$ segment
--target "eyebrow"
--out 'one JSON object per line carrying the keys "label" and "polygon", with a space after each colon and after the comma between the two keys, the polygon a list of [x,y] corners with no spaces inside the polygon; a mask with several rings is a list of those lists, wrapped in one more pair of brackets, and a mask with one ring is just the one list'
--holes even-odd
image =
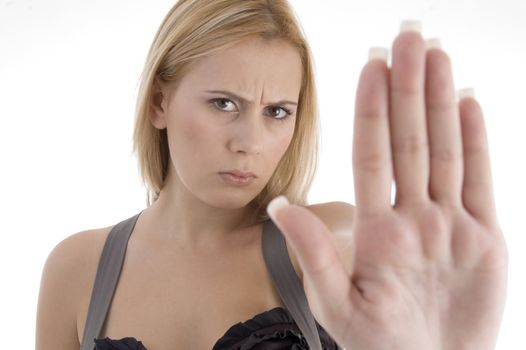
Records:
{"label": "eyebrow", "polygon": [[[220,93],[228,96],[231,98],[247,102],[251,102],[244,98],[231,92],[222,90],[208,90],[204,92],[215,93]],[[281,105],[285,104],[296,105],[297,107],[297,103],[292,101],[286,100],[280,100],[282,101],[272,102],[268,103],[268,105]]]}

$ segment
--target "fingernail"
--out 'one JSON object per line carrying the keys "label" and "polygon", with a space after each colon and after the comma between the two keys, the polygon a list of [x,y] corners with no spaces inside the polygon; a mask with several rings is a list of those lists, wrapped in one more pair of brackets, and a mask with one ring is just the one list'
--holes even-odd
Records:
{"label": "fingernail", "polygon": [[419,33],[423,32],[422,31],[422,22],[417,20],[405,20],[401,22],[400,28],[400,32],[411,31],[415,31]]}
{"label": "fingernail", "polygon": [[431,49],[436,48],[440,49],[441,47],[441,42],[439,38],[434,38],[426,40],[426,48],[427,50]]}
{"label": "fingernail", "polygon": [[281,195],[276,197],[270,201],[267,207],[267,212],[273,221],[276,221],[276,214],[279,209],[290,204],[285,196]]}
{"label": "fingernail", "polygon": [[369,50],[368,62],[369,61],[371,61],[373,59],[380,59],[385,61],[386,62],[387,62],[388,54],[388,50],[387,48],[379,47],[371,47]]}
{"label": "fingernail", "polygon": [[475,98],[475,95],[474,88],[462,88],[464,89],[459,89],[457,93],[457,100],[460,100],[467,97],[474,98]]}

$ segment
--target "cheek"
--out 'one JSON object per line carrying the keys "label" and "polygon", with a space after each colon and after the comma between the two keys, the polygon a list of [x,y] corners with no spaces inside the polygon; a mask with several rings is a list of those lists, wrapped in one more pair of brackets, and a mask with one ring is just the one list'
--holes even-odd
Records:
{"label": "cheek", "polygon": [[290,145],[292,141],[294,134],[294,124],[291,124],[291,126],[281,134],[276,143],[277,144],[277,148],[276,152],[282,157]]}
{"label": "cheek", "polygon": [[284,155],[286,151],[289,146],[291,139],[289,136],[285,136],[279,139],[278,139],[275,145],[272,153],[274,154],[276,158],[280,159]]}
{"label": "cheek", "polygon": [[204,157],[210,154],[210,149],[213,149],[214,137],[218,136],[211,125],[194,113],[186,113],[182,111],[179,118],[173,118],[169,124],[169,135],[170,151],[173,161],[186,168],[200,164]]}
{"label": "cheek", "polygon": [[272,168],[269,167],[269,170],[275,170],[275,169],[282,158],[285,154],[292,141],[293,135],[294,130],[293,129],[283,133],[279,137],[274,139],[272,143],[268,145],[268,150],[267,154],[272,164]]}

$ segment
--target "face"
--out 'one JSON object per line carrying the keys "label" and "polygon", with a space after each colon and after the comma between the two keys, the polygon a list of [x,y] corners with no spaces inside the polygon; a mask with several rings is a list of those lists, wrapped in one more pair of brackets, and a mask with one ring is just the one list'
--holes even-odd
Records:
{"label": "face", "polygon": [[[152,116],[152,124],[159,129],[167,128],[167,132],[171,162],[167,181],[174,183],[174,188],[184,191],[215,207],[228,208],[240,208],[246,205],[264,188],[291,142],[295,127],[297,106],[301,84],[302,68],[300,56],[290,44],[279,40],[266,41],[252,38],[202,58],[193,63],[190,69],[175,88],[169,84],[160,85],[163,97],[155,100]],[[248,185],[238,186],[227,183],[219,173],[236,169],[254,173],[257,177]]]}

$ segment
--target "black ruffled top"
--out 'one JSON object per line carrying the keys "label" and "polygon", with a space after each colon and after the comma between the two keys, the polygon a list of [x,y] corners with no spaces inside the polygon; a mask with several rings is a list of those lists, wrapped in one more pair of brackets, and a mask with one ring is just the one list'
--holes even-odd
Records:
{"label": "black ruffled top", "polygon": [[[281,307],[277,307],[259,314],[247,321],[238,323],[229,328],[225,334],[217,341],[211,350],[307,350],[309,347],[307,342],[291,315],[287,310]],[[114,340],[107,337],[103,339],[95,339],[95,350],[148,350],[141,342],[132,337],[126,337],[118,340]],[[316,321],[316,325],[323,350],[339,350],[341,349],[337,344],[321,326]]]}

